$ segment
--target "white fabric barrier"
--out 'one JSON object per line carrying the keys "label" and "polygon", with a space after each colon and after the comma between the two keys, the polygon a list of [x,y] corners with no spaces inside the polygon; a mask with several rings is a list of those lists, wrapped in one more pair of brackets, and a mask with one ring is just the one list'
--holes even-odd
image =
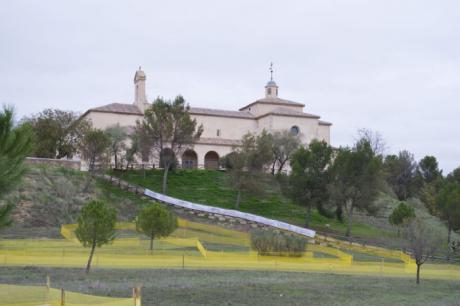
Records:
{"label": "white fabric barrier", "polygon": [[316,234],[314,230],[307,229],[303,228],[283,222],[255,215],[234,210],[218,208],[200,204],[193,203],[164,195],[147,189],[146,188],[144,194],[149,197],[165,203],[193,210],[216,214],[238,218],[281,229],[296,233],[307,237],[314,238]]}

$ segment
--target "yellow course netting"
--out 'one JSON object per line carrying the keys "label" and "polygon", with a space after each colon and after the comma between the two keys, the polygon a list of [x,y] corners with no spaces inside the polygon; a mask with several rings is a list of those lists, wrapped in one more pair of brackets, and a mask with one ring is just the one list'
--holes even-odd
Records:
{"label": "yellow course netting", "polygon": [[[134,298],[115,298],[96,296],[67,291],[65,291],[64,297],[60,289],[49,288],[46,286],[26,286],[8,285],[0,284],[0,306],[42,306],[46,305],[53,306],[58,306],[65,305],[61,302],[63,298],[66,306],[132,306],[136,304]],[[140,305],[140,300],[138,300],[138,305]]]}
{"label": "yellow course netting", "polygon": [[[100,268],[164,268],[249,269],[295,271],[311,271],[369,275],[408,276],[412,277],[415,272],[415,265],[409,255],[399,251],[345,242],[327,237],[316,236],[316,243],[308,244],[306,252],[299,257],[282,256],[276,253],[271,256],[261,256],[250,249],[250,237],[248,233],[223,228],[218,226],[205,224],[179,219],[179,228],[168,238],[155,240],[153,252],[149,250],[149,240],[135,232],[135,223],[118,223],[116,228],[120,231],[119,236],[112,244],[97,249],[93,259],[93,267]],[[82,247],[75,237],[76,224],[62,225],[61,234],[67,239],[21,240],[0,240],[0,265],[29,265],[67,267],[84,267],[88,258],[89,249]],[[422,269],[425,277],[452,279],[460,279],[460,267],[455,265],[425,264]],[[353,255],[366,253],[366,261],[355,259]]]}

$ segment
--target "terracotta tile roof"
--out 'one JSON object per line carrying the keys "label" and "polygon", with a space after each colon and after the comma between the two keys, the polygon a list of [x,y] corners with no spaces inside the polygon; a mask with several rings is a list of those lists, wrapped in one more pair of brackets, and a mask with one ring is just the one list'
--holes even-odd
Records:
{"label": "terracotta tile roof", "polygon": [[305,107],[305,105],[304,104],[292,101],[279,98],[275,98],[267,97],[255,101],[239,109],[240,111],[249,107],[257,103],[268,104],[284,105],[291,106],[296,106]]}
{"label": "terracotta tile roof", "polygon": [[139,109],[138,107],[133,104],[112,103],[110,104],[99,107],[93,108],[87,111],[103,112],[112,113],[132,114],[135,115],[142,115],[142,113]]}
{"label": "terracotta tile roof", "polygon": [[302,117],[309,118],[318,119],[321,117],[320,116],[312,114],[301,112],[286,108],[282,107],[278,107],[265,114],[259,116],[257,119],[260,118],[270,115],[290,116],[293,117]]}
{"label": "terracotta tile roof", "polygon": [[319,120],[319,125],[323,125],[330,126],[332,125],[332,123],[325,121]]}
{"label": "terracotta tile roof", "polygon": [[207,115],[211,116],[230,117],[239,118],[250,119],[255,119],[254,115],[248,112],[242,111],[237,111],[221,110],[205,108],[190,107],[190,111],[189,109],[190,114],[199,115]]}

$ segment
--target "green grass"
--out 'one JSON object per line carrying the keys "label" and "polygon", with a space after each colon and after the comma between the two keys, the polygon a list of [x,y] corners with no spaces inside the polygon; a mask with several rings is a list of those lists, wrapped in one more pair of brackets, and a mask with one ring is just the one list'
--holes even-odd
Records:
{"label": "green grass", "polygon": [[[226,185],[227,176],[226,172],[199,170],[178,170],[169,174],[168,187],[168,195],[193,202],[229,209],[233,209],[236,197],[236,191]],[[243,194],[240,211],[251,213],[301,226],[305,224],[306,213],[305,208],[295,204],[281,193],[278,183],[274,179],[268,178],[264,181],[264,193],[260,195]],[[142,171],[119,172],[114,174],[130,182],[150,189],[154,191],[161,192],[163,172],[159,170],[148,170],[144,179]],[[325,217],[314,211],[311,218],[310,227],[317,230],[326,231],[332,231],[343,234],[347,225],[336,220]],[[373,238],[374,237],[391,237],[395,235],[391,232],[386,231],[361,222],[354,222],[352,232],[354,236]]]}
{"label": "green grass", "polygon": [[131,297],[132,287],[142,285],[142,305],[282,305],[457,305],[460,300],[460,282],[423,279],[423,269],[421,285],[417,286],[414,279],[402,278],[371,277],[310,273],[246,271],[174,270],[125,270],[95,269],[87,277],[82,269],[65,269],[28,267],[22,268],[2,268],[0,270],[0,283],[32,285],[44,285],[46,274],[50,275],[52,287],[102,296],[121,297]]}

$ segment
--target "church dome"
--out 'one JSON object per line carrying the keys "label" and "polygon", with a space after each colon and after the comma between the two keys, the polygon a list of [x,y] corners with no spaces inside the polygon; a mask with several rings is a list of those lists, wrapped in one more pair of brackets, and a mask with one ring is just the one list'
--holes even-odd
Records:
{"label": "church dome", "polygon": [[270,80],[267,84],[266,86],[277,86],[276,82],[272,80]]}

